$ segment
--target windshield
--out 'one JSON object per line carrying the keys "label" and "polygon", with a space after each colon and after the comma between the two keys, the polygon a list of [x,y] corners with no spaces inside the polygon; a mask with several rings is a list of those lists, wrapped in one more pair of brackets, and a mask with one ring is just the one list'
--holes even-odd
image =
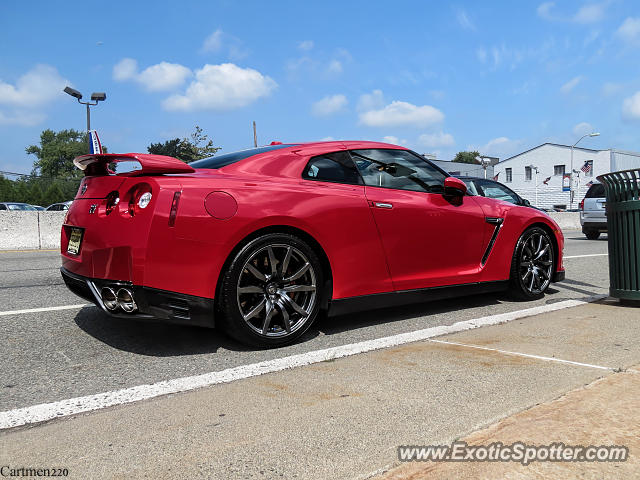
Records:
{"label": "windshield", "polygon": [[8,204],[7,206],[9,210],[18,211],[31,211],[36,209],[30,205],[24,204]]}
{"label": "windshield", "polygon": [[279,145],[272,145],[239,151],[198,160],[189,164],[191,167],[196,168],[217,169],[237,162],[251,156],[275,150],[295,146],[291,144],[281,144]]}

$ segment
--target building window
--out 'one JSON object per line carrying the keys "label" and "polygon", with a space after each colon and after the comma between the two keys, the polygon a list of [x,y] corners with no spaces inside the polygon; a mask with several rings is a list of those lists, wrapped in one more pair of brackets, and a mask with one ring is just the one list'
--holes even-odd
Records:
{"label": "building window", "polygon": [[565,165],[555,165],[554,168],[554,175],[557,176],[563,176],[565,173]]}
{"label": "building window", "polygon": [[505,171],[506,180],[504,180],[508,183],[512,182],[512,168],[506,168]]}
{"label": "building window", "polygon": [[526,166],[525,169],[525,180],[527,181],[531,181],[532,179],[532,169],[530,166]]}

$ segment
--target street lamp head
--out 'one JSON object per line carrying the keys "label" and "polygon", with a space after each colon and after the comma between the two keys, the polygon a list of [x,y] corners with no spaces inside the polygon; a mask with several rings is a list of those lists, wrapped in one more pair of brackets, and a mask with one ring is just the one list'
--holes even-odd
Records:
{"label": "street lamp head", "polygon": [[63,91],[71,96],[72,96],[78,99],[79,100],[81,100],[83,96],[82,95],[79,91],[68,86],[66,87],[65,87]]}
{"label": "street lamp head", "polygon": [[598,132],[593,132],[588,135],[591,137],[595,137],[600,135],[600,133]]}
{"label": "street lamp head", "polygon": [[102,101],[106,100],[106,93],[102,92],[93,92],[91,96],[91,100],[94,101],[99,102],[97,101]]}

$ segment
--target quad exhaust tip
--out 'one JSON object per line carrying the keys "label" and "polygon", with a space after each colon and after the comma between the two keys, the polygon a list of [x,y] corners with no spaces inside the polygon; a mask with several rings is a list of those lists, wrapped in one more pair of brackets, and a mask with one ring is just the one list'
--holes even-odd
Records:
{"label": "quad exhaust tip", "polygon": [[112,311],[117,310],[118,304],[116,293],[111,288],[107,287],[103,287],[101,290],[101,297],[104,305],[107,310]]}
{"label": "quad exhaust tip", "polygon": [[128,289],[124,288],[120,288],[117,292],[117,303],[123,311],[127,313],[131,313],[137,310],[137,306],[134,300],[132,292]]}
{"label": "quad exhaust tip", "polygon": [[101,290],[101,297],[103,304],[107,310],[113,312],[119,307],[126,313],[133,313],[138,309],[134,299],[132,291],[126,288],[121,288],[117,290],[117,294],[111,287],[103,287]]}

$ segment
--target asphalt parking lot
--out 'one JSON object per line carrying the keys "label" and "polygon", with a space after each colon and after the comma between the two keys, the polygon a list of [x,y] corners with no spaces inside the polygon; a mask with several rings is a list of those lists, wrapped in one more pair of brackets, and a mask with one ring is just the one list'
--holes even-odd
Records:
{"label": "asphalt parking lot", "polygon": [[[59,256],[56,251],[0,252],[0,327],[4,333],[3,347],[0,351],[0,411],[13,409],[182,377],[217,371],[248,364],[397,334],[492,315],[608,292],[607,236],[590,242],[578,231],[565,232],[566,281],[552,285],[544,299],[534,302],[513,302],[506,294],[490,294],[325,319],[318,323],[296,345],[270,350],[250,350],[216,331],[202,328],[131,322],[108,318],[94,305],[62,310],[48,310],[53,307],[80,305],[86,303],[68,291],[59,274]],[[40,308],[44,311],[6,314],[8,312]]]}

